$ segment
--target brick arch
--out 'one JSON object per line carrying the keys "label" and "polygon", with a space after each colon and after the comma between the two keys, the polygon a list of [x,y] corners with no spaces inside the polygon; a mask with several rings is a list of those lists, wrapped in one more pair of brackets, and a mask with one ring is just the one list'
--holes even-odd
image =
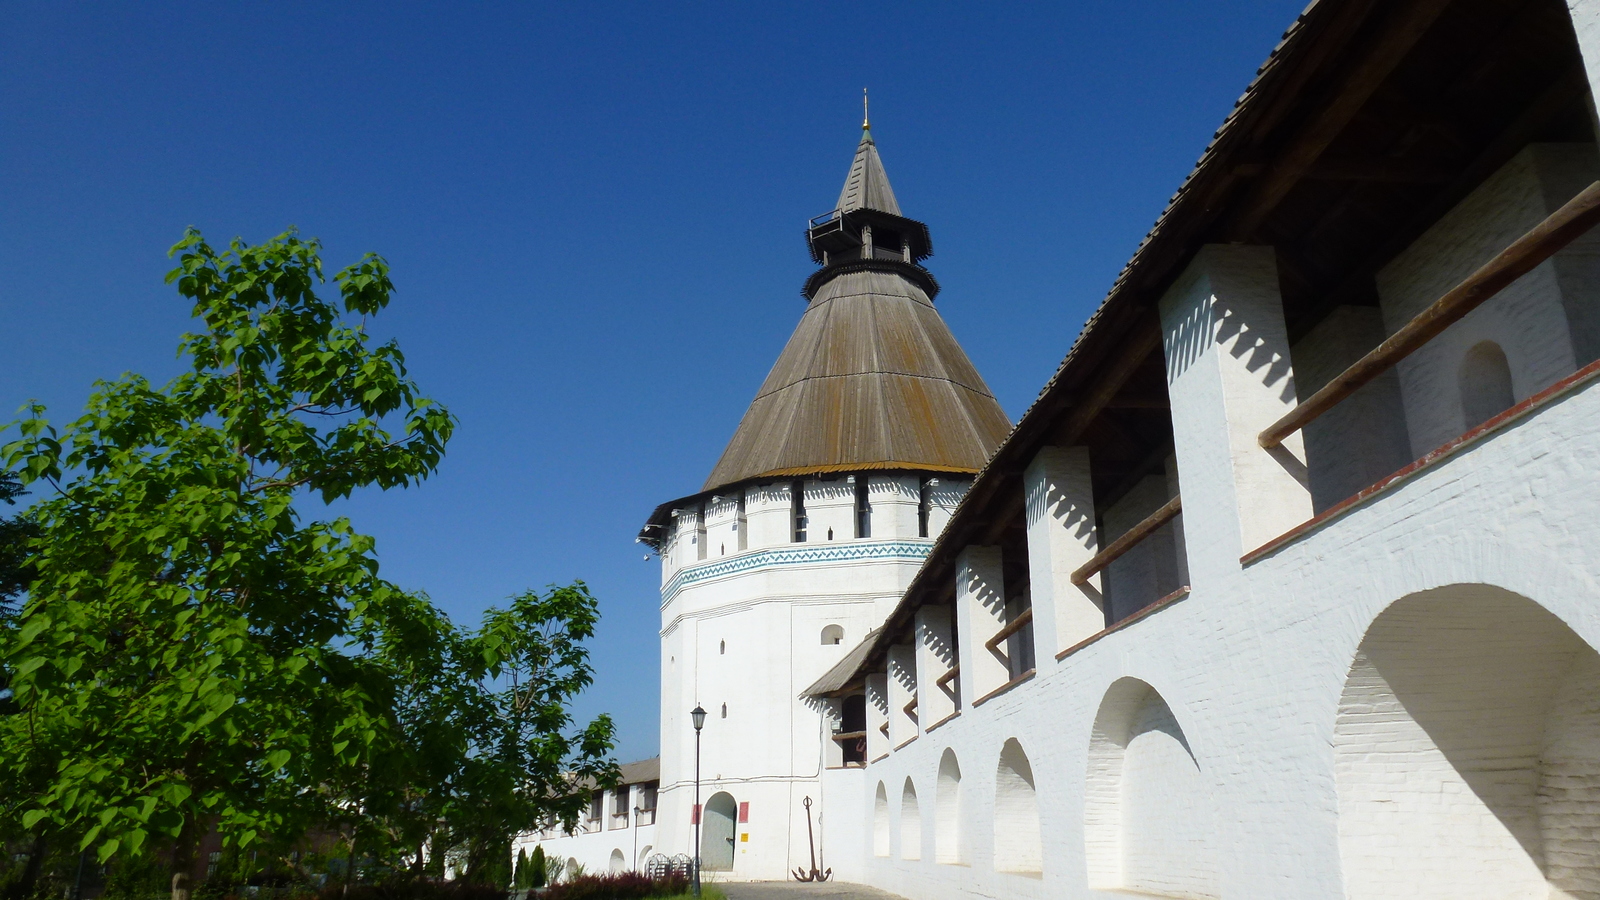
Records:
{"label": "brick arch", "polygon": [[1459,584],[1412,594],[1385,608],[1370,625],[1355,654],[1344,685],[1334,728],[1335,780],[1338,794],[1340,855],[1346,896],[1354,900],[1396,896],[1463,899],[1600,895],[1600,832],[1592,824],[1600,814],[1600,654],[1549,611],[1522,595],[1482,584]]}
{"label": "brick arch", "polygon": [[873,808],[873,854],[878,857],[890,857],[891,833],[888,798],[885,784],[881,780],[877,785]]}
{"label": "brick arch", "polygon": [[1130,891],[1155,895],[1210,898],[1219,896],[1214,831],[1214,799],[1185,734],[1162,695],[1145,681],[1125,677],[1112,684],[1104,696],[1091,733],[1086,784],[1084,833],[1088,881],[1091,888]]}
{"label": "brick arch", "polygon": [[997,766],[994,807],[993,863],[995,870],[1028,874],[1042,874],[1042,843],[1037,792],[1031,762],[1018,741],[1012,737],[1003,745]]}
{"label": "brick arch", "polygon": [[918,798],[913,780],[908,776],[905,780],[901,798],[900,831],[901,858],[907,860],[920,860],[922,845],[922,823]]}
{"label": "brick arch", "polygon": [[935,862],[945,864],[960,864],[966,861],[962,839],[962,828],[964,816],[960,766],[953,749],[947,748],[941,756],[937,774],[935,798]]}

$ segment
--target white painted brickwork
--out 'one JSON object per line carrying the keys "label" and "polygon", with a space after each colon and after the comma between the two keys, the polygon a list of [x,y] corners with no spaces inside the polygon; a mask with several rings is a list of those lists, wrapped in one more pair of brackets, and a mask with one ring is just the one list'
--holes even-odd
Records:
{"label": "white painted brickwork", "polygon": [[[1354,335],[1308,335],[1290,354],[1271,294],[1251,282],[1272,279],[1270,253],[1209,247],[1163,303],[1191,594],[1058,660],[1041,638],[1036,674],[870,765],[860,790],[860,822],[870,821],[870,785],[941,784],[939,772],[960,769],[958,825],[919,822],[935,848],[920,860],[862,857],[868,883],[917,899],[1155,896],[1340,900],[1478,898],[1600,898],[1600,543],[1600,381],[1571,389],[1245,566],[1239,557],[1307,518],[1356,488],[1397,454],[1431,450],[1464,428],[1457,376],[1465,341],[1366,398],[1363,415],[1400,405],[1405,411],[1364,436],[1363,457],[1329,467],[1324,483],[1254,445],[1254,434],[1296,401],[1294,363],[1305,362],[1313,388],[1374,339],[1369,311],[1338,314],[1365,329]],[[1393,328],[1401,296],[1425,296],[1479,258],[1494,234],[1507,241],[1565,198],[1550,184],[1588,176],[1586,151],[1533,147],[1475,197],[1480,222],[1452,219],[1455,235],[1386,272],[1384,321]],[[1519,400],[1575,370],[1571,296],[1593,290],[1584,278],[1565,285],[1555,269],[1518,286],[1516,314],[1543,324],[1494,325],[1506,340]],[[1039,870],[1016,864],[1031,836],[1008,757],[1027,758],[1038,818]],[[972,629],[994,627],[974,601],[959,637],[964,671]],[[984,571],[983,593],[1004,591],[985,550],[967,560]],[[1333,445],[1310,434],[1311,465]]]}

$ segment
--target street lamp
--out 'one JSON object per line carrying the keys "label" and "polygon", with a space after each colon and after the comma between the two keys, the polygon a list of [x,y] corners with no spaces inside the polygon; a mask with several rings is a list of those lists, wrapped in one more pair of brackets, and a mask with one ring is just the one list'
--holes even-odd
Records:
{"label": "street lamp", "polygon": [[700,757],[701,733],[707,712],[698,704],[690,713],[695,733],[695,796],[694,803],[695,817],[695,843],[693,857],[693,895],[698,899],[701,895],[700,855],[701,849],[701,822],[703,815],[700,798]]}

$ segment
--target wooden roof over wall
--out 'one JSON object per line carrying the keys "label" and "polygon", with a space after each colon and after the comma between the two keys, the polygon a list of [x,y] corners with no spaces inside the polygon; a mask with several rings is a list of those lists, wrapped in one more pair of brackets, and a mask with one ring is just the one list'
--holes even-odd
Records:
{"label": "wooden roof over wall", "polygon": [[[1016,545],[1022,535],[1022,470],[1047,445],[1089,444],[1098,470],[1097,447],[1121,442],[1128,460],[1142,442],[1149,456],[1142,469],[1167,452],[1149,422],[1142,437],[1128,426],[1126,410],[1161,405],[1148,374],[1161,371],[1161,338],[1155,304],[1204,244],[1238,242],[1275,247],[1289,334],[1296,341],[1338,305],[1377,305],[1374,274],[1482,181],[1532,141],[1595,141],[1593,106],[1568,14],[1562,0],[1318,0],[1306,8],[1283,36],[1075,341],[1056,373],[978,477],[904,597],[863,657],[863,668],[880,665],[886,645],[903,638],[918,605],[952,600],[955,556],[967,545]],[[1096,472],[1097,506],[1109,479]],[[1137,477],[1140,466],[1131,464],[1123,477]]]}

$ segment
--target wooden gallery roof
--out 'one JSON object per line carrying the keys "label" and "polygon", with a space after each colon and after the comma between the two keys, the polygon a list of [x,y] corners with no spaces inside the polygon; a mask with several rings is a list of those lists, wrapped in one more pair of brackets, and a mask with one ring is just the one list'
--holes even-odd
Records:
{"label": "wooden gallery roof", "polygon": [[[1060,367],[979,475],[909,588],[849,677],[834,672],[831,683],[860,685],[860,672],[882,664],[887,645],[904,640],[918,606],[953,601],[954,557],[968,545],[1001,545],[1005,550],[1007,592],[1027,581],[1024,527],[1022,471],[1043,446],[1086,445],[1090,449],[1097,508],[1104,510],[1142,476],[1160,470],[1172,441],[1156,303],[1205,243],[1251,243],[1275,248],[1289,338],[1297,342],[1339,305],[1376,306],[1375,272],[1530,142],[1595,142],[1588,86],[1568,13],[1562,0],[1315,0],[1292,23],[1076,339]],[[1318,386],[1299,384],[1302,397]]]}

